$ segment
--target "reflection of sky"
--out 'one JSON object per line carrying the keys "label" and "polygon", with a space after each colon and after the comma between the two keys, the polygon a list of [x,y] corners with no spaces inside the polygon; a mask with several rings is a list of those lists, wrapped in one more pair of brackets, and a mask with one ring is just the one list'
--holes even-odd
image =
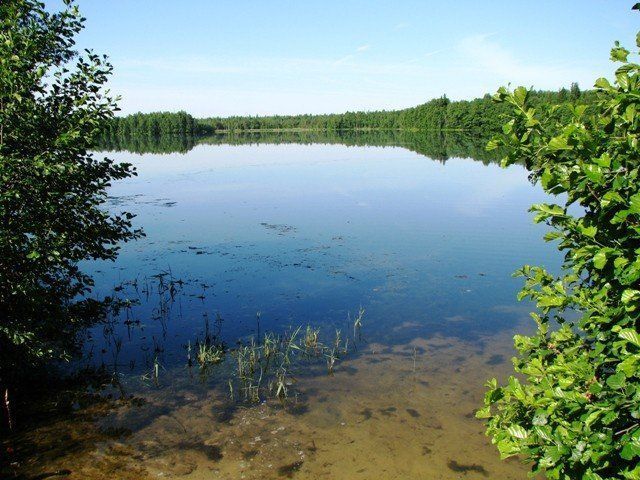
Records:
{"label": "reflection of sky", "polygon": [[[452,159],[443,164],[400,148],[350,147],[335,145],[262,145],[258,146],[199,146],[186,154],[156,155],[111,154],[112,158],[134,162],[140,175],[112,186],[113,210],[126,209],[137,214],[136,223],[144,227],[148,237],[124,247],[115,268],[111,264],[98,266],[97,290],[106,294],[118,281],[149,276],[169,267],[176,277],[190,280],[180,306],[180,319],[171,320],[165,338],[167,351],[179,355],[181,344],[201,333],[203,312],[213,317],[218,310],[229,321],[225,331],[231,336],[249,334],[255,326],[255,311],[262,310],[264,327],[282,328],[292,324],[345,322],[346,314],[362,305],[366,307],[370,335],[395,341],[393,326],[408,322],[417,328],[401,330],[402,335],[450,334],[469,338],[505,327],[523,315],[512,313],[519,282],[509,275],[523,263],[558,264],[554,248],[541,242],[542,227],[533,225],[527,210],[530,204],[544,200],[543,192],[529,184],[526,173],[519,165],[506,170],[470,160]],[[135,311],[147,330],[134,337],[134,342],[163,335],[160,328],[149,319],[154,306],[144,304]],[[211,286],[203,300],[194,298],[202,292],[201,282]]]}

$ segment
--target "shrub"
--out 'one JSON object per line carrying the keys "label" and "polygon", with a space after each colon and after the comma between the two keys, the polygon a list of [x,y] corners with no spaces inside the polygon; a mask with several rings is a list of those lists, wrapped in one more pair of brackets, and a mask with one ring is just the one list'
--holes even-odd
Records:
{"label": "shrub", "polygon": [[129,164],[116,164],[108,159],[98,159],[90,151],[94,140],[116,111],[115,100],[103,89],[113,67],[105,59],[88,51],[79,57],[73,49],[74,37],[82,28],[83,20],[72,0],[65,1],[64,11],[49,14],[42,3],[32,0],[3,0],[0,5],[0,384],[11,383],[19,367],[53,359],[66,359],[73,353],[78,331],[100,316],[102,306],[100,302],[82,299],[92,285],[92,279],[80,270],[78,262],[89,259],[115,259],[119,242],[135,238],[142,233],[131,228],[132,214],[111,215],[105,211],[106,190],[112,180],[125,178],[135,173]]}
{"label": "shrub", "polygon": [[596,80],[598,102],[587,112],[584,106],[569,106],[571,117],[562,123],[553,110],[537,111],[529,106],[529,92],[523,87],[510,91],[502,87],[495,96],[496,100],[510,105],[513,113],[502,134],[490,142],[488,148],[505,148],[504,166],[524,160],[532,181],[557,198],[558,204],[540,204],[532,206],[536,222],[544,222],[553,228],[544,239],[558,242],[564,257],[562,274],[556,277],[541,267],[525,266],[516,274],[525,278],[525,285],[518,298],[529,298],[536,302],[538,313],[532,313],[538,329],[532,336],[516,335],[514,344],[519,354],[513,361],[517,374],[502,386],[494,379],[489,382],[484,406],[476,416],[488,419],[487,431],[503,457],[519,455],[532,464],[533,473],[543,473],[551,479],[640,479],[640,336],[638,332],[640,304],[640,195],[638,138],[640,130],[640,65],[628,61],[629,52],[617,43],[611,53],[611,59],[622,64],[616,71],[614,84],[603,78]]}

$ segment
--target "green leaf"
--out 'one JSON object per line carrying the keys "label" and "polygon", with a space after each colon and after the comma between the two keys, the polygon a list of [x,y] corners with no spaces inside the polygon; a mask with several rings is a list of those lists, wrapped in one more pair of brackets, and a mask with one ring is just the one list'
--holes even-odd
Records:
{"label": "green leaf", "polygon": [[636,330],[629,328],[621,330],[618,334],[619,336],[629,342],[632,343],[637,346],[640,346],[640,336]]}
{"label": "green leaf", "polygon": [[487,143],[486,148],[487,151],[492,151],[498,148],[501,144],[502,143],[498,140],[491,140]]}
{"label": "green leaf", "polygon": [[568,143],[567,137],[563,136],[558,136],[551,139],[548,144],[547,148],[551,151],[570,150],[573,148]]}
{"label": "green leaf", "polygon": [[509,426],[507,430],[511,436],[512,436],[519,439],[525,439],[529,436],[528,435],[527,431],[521,426],[516,424],[516,425]]}
{"label": "green leaf", "polygon": [[616,368],[617,371],[624,373],[627,378],[633,377],[633,376],[638,374],[640,363],[640,355],[634,355],[626,357],[622,362],[620,362]]}
{"label": "green leaf", "polygon": [[630,52],[624,48],[617,46],[611,50],[611,54],[610,56],[611,60],[621,62],[626,62],[628,56]]}
{"label": "green leaf", "polygon": [[639,193],[630,197],[629,210],[630,213],[636,214],[640,214],[640,193]]}
{"label": "green leaf", "polygon": [[553,204],[549,205],[550,204],[534,204],[531,208],[532,211],[537,211],[553,216],[565,216],[565,210],[561,206]]}
{"label": "green leaf", "polygon": [[629,442],[625,444],[620,453],[620,456],[626,460],[630,461],[637,457],[640,457],[640,440],[633,438]]}
{"label": "green leaf", "polygon": [[595,268],[602,270],[606,265],[607,263],[607,255],[608,251],[604,249],[601,249],[594,257],[593,261],[594,263]]}
{"label": "green leaf", "polygon": [[609,168],[611,164],[611,158],[609,154],[605,152],[604,154],[603,154],[599,157],[594,159],[594,162],[599,166],[605,168]]}
{"label": "green leaf", "polygon": [[612,375],[607,378],[606,383],[610,388],[615,389],[619,389],[623,388],[626,382],[626,377],[623,372],[619,372],[613,375]]}
{"label": "green leaf", "polygon": [[594,238],[596,236],[597,232],[597,227],[595,226],[589,226],[587,227],[582,227],[581,229],[581,233],[586,236],[590,238]]}
{"label": "green leaf", "polygon": [[640,291],[632,289],[627,289],[622,292],[622,294],[621,299],[623,303],[623,304],[627,304],[638,298],[640,295]]}
{"label": "green leaf", "polygon": [[602,207],[606,207],[613,203],[623,203],[624,201],[623,199],[617,192],[613,191],[609,191],[602,196],[601,203]]}
{"label": "green leaf", "polygon": [[602,169],[597,165],[591,164],[587,164],[583,166],[583,171],[588,179],[595,183],[599,184],[603,183],[604,179],[604,174],[603,176]]}
{"label": "green leaf", "polygon": [[520,86],[515,89],[513,93],[513,97],[517,105],[522,106],[524,105],[527,99],[528,93],[527,89],[524,87]]}
{"label": "green leaf", "polygon": [[489,405],[487,405],[477,410],[475,414],[475,417],[479,419],[483,419],[490,418],[491,416],[491,410]]}

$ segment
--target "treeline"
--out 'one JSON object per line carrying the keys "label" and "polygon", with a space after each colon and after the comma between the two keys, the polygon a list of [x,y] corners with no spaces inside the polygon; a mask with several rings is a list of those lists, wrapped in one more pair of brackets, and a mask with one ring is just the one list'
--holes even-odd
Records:
{"label": "treeline", "polygon": [[[361,112],[347,112],[342,114],[271,116],[244,117],[240,116],[207,118],[198,120],[204,131],[210,133],[218,131],[277,130],[343,130],[376,129],[403,130],[476,130],[486,132],[496,132],[502,127],[504,114],[510,113],[508,107],[503,104],[494,102],[489,94],[473,100],[452,101],[445,96],[430,101],[418,106],[401,110]],[[535,107],[573,103],[591,104],[596,100],[595,91],[581,91],[578,85],[574,83],[570,89],[563,88],[558,91],[531,91],[531,104]]]}
{"label": "treeline", "polygon": [[[186,112],[173,112],[141,113],[113,118],[104,132],[105,142],[115,143],[119,139],[134,137],[155,137],[176,135],[187,136],[209,135],[219,132],[234,132],[260,130],[304,130],[327,131],[366,130],[453,130],[476,131],[486,134],[499,131],[510,108],[502,103],[496,103],[488,93],[484,97],[471,100],[452,101],[445,96],[411,108],[387,111],[348,112],[340,114],[309,115],[239,116],[196,119]],[[558,91],[531,91],[530,104],[536,108],[553,105],[572,104],[592,104],[597,99],[594,91],[582,91],[575,82],[570,89],[563,88]],[[571,113],[567,109],[560,109],[554,114],[560,120]]]}
{"label": "treeline", "polygon": [[132,136],[147,136],[151,137],[169,135],[196,135],[203,132],[202,129],[195,118],[184,111],[178,112],[168,112],[138,113],[122,117],[115,117],[111,119],[104,132],[104,136],[108,138],[119,137],[124,138]]}

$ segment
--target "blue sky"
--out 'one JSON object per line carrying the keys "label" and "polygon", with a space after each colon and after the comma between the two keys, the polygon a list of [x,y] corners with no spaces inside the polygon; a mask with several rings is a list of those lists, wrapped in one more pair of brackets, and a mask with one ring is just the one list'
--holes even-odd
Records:
{"label": "blue sky", "polygon": [[[449,1],[279,0],[78,0],[82,13],[88,18],[78,46],[109,54],[116,69],[110,88],[122,96],[122,112],[184,109],[197,116],[316,113],[402,108],[445,94],[453,99],[474,98],[508,83],[552,89],[578,81],[582,87],[589,87],[597,77],[609,75],[613,68],[607,57],[613,41],[618,39],[630,48],[635,46],[635,34],[640,26],[640,13],[630,11],[633,2],[624,0]],[[47,2],[54,9],[59,0]]]}

